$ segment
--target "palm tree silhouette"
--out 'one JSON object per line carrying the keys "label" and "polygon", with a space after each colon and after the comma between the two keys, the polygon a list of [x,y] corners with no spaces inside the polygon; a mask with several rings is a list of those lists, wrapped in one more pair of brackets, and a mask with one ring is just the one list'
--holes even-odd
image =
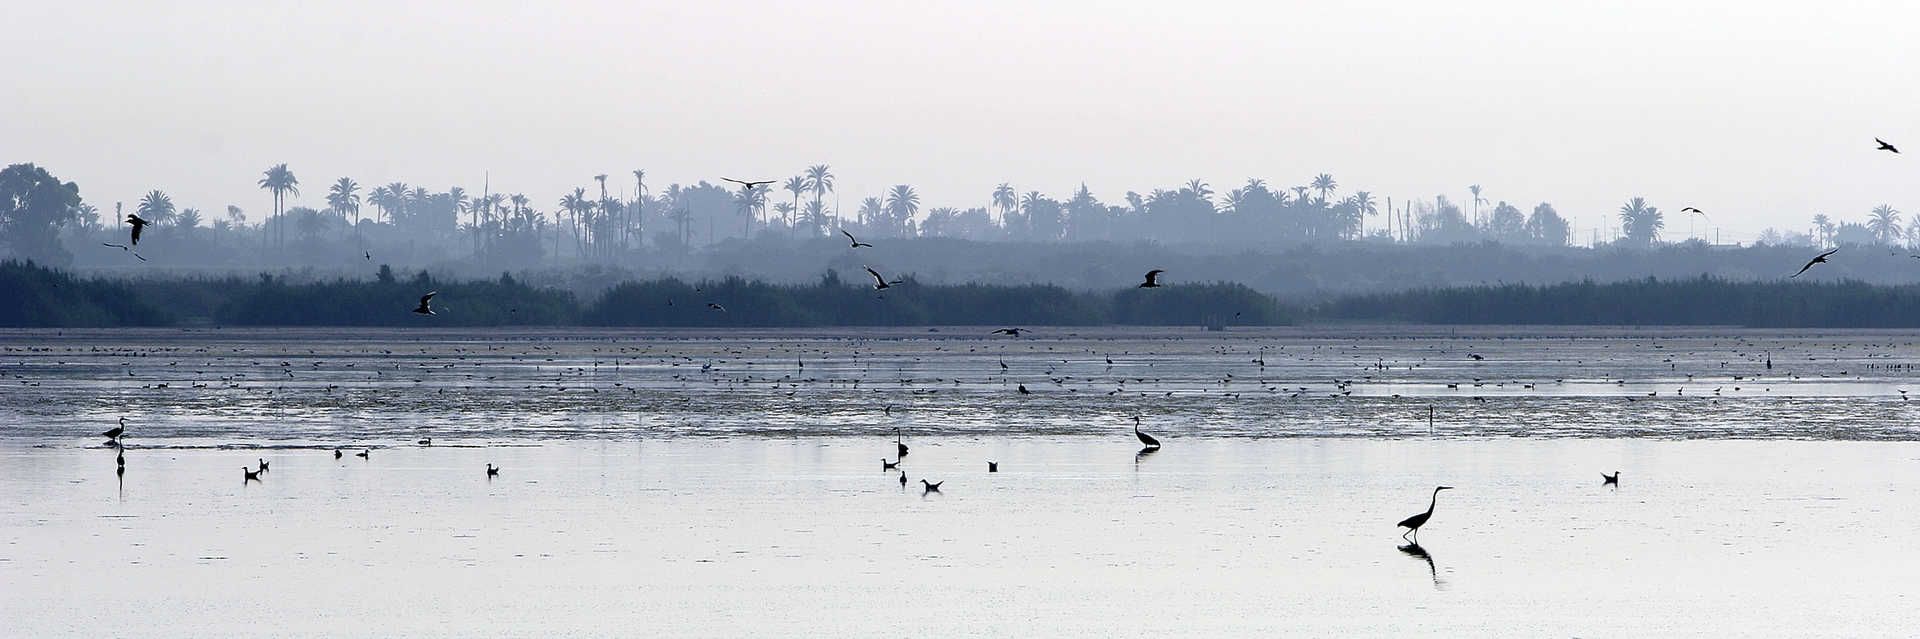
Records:
{"label": "palm tree silhouette", "polygon": [[645,169],[636,169],[631,172],[636,180],[636,188],[631,220],[623,226],[623,229],[631,229],[629,237],[637,236],[644,248],[644,226],[645,204],[649,201],[645,181]]}
{"label": "palm tree silhouette", "polygon": [[886,197],[885,210],[890,223],[901,236],[908,236],[913,218],[919,209],[919,196],[909,185],[901,184],[892,187]]}
{"label": "palm tree silhouette", "polygon": [[1620,208],[1619,217],[1622,224],[1622,233],[1629,241],[1644,246],[1650,245],[1658,239],[1659,233],[1664,227],[1664,215],[1655,207],[1649,206],[1643,197],[1635,196]]}
{"label": "palm tree silhouette", "polygon": [[145,194],[138,204],[136,211],[140,217],[157,226],[167,225],[174,217],[176,210],[174,204],[168,195],[162,191],[156,189]]}
{"label": "palm tree silhouette", "polygon": [[[267,169],[258,183],[259,188],[271,191],[273,202],[273,215],[276,220],[283,214],[286,196],[290,194],[295,196],[299,194],[297,179],[286,163],[281,163]],[[276,231],[278,241],[284,245],[284,224],[278,224]]]}
{"label": "palm tree silhouette", "polygon": [[1875,207],[1867,224],[1868,230],[1882,243],[1891,244],[1900,234],[1900,212],[1885,203]]}
{"label": "palm tree silhouette", "polygon": [[348,177],[341,177],[329,187],[329,191],[326,198],[329,208],[343,217],[351,214],[357,229],[359,218],[359,212],[362,199],[358,192],[360,187],[355,181]]}
{"label": "palm tree silhouette", "polygon": [[1338,187],[1334,177],[1326,173],[1321,173],[1314,178],[1311,182],[1312,188],[1320,192],[1320,199],[1323,201],[1330,201],[1332,192]]}
{"label": "palm tree silhouette", "polygon": [[798,225],[790,216],[798,210],[800,196],[809,189],[805,175],[797,175],[787,179],[782,187],[792,195],[792,203],[783,214],[787,219],[790,229],[797,229]]}
{"label": "palm tree silhouette", "polygon": [[1018,208],[1018,195],[1014,188],[1008,183],[1001,183],[992,191],[992,204],[1001,214],[1000,223],[1004,226],[1006,222],[1006,215]]}
{"label": "palm tree silhouette", "polygon": [[[809,210],[818,211],[824,211],[823,198],[826,193],[833,191],[834,187],[834,177],[828,164],[818,164],[809,167],[805,174],[807,188],[814,194],[814,206]],[[818,236],[824,223],[816,221],[812,230],[813,236]]]}
{"label": "palm tree silhouette", "polygon": [[1829,244],[1834,231],[1835,225],[1827,215],[1823,214],[1815,214],[1812,219],[1816,241],[1823,247]]}
{"label": "palm tree silhouette", "polygon": [[1482,187],[1476,183],[1468,187],[1471,195],[1471,200],[1472,212],[1475,226],[1483,226],[1485,223],[1478,212],[1478,206],[1487,201],[1482,196]]}
{"label": "palm tree silhouette", "polygon": [[[1356,191],[1351,198],[1351,202],[1362,219],[1359,229],[1360,235],[1364,235],[1364,216],[1377,216],[1379,212],[1377,203],[1369,191]],[[1387,232],[1391,233],[1390,227]]]}

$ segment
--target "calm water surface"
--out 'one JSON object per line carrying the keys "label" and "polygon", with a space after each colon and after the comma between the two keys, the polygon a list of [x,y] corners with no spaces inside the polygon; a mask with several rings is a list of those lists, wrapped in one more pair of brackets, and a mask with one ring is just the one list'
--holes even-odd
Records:
{"label": "calm water surface", "polygon": [[[1920,354],[1914,334],[1711,331],[1525,331],[1381,329],[1207,333],[1050,329],[1019,339],[986,339],[973,328],[850,333],[416,332],[412,331],[0,333],[0,611],[9,635],[540,636],[575,634],[882,636],[1906,636],[1916,616],[1907,536],[1920,526],[1920,452],[1902,394]],[[1426,507],[1432,485],[1445,491],[1418,548],[1408,548],[1393,523]],[[124,481],[96,434],[123,415],[131,424]],[[907,438],[909,490],[879,468],[897,426]],[[1168,445],[1139,457],[1130,430],[1135,413]],[[263,482],[243,485],[236,469],[264,456],[274,465]],[[332,446],[371,446],[370,459],[332,458]],[[1623,471],[1619,489],[1600,486],[1600,471]],[[922,495],[919,478],[946,482],[941,494]]]}

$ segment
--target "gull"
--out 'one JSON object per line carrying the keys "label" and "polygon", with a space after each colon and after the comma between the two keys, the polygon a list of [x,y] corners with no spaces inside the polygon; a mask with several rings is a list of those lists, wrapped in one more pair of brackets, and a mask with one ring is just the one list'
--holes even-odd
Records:
{"label": "gull", "polygon": [[874,245],[866,243],[859,242],[851,233],[843,229],[840,232],[847,237],[850,242],[850,248],[871,247]]}
{"label": "gull", "polygon": [[875,280],[874,290],[884,290],[892,286],[903,282],[903,280],[896,280],[889,282],[878,272],[871,267],[863,267]]}
{"label": "gull", "polygon": [[421,297],[418,307],[411,312],[416,314],[427,315],[431,316],[436,314],[430,306],[430,301],[437,293],[437,291],[432,291]]}
{"label": "gull", "polygon": [[1154,269],[1147,272],[1144,277],[1144,282],[1138,285],[1138,288],[1156,288],[1162,286],[1156,281],[1159,274],[1166,272],[1162,269]]}
{"label": "gull", "polygon": [[715,303],[708,303],[707,308],[711,310],[715,310],[721,312],[727,312],[727,309],[723,306],[719,304]]}
{"label": "gull", "polygon": [[1019,337],[1024,329],[1018,328],[1004,328],[993,331],[993,334],[1003,334],[1015,337]]}
{"label": "gull", "polygon": [[759,181],[746,181],[723,177],[722,180],[740,184],[743,186],[743,190],[752,188],[756,186],[773,184],[775,182],[771,180]]}
{"label": "gull", "polygon": [[118,248],[130,253],[135,257],[144,262],[149,260],[135,251],[134,253],[129,246],[113,243],[108,243],[102,242],[103,246]]}
{"label": "gull", "polygon": [[1877,146],[1876,150],[1882,150],[1891,152],[1897,154],[1899,153],[1898,149],[1892,145],[1876,137],[1874,139],[1878,146]]}
{"label": "gull", "polygon": [[1789,277],[1796,277],[1809,269],[1816,264],[1828,262],[1827,257],[1837,252],[1840,248],[1836,248],[1821,254],[1814,258],[1804,265],[1802,269]]}

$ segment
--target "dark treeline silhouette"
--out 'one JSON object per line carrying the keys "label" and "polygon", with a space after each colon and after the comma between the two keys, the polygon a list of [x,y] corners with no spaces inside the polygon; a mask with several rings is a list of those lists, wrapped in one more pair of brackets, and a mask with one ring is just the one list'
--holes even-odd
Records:
{"label": "dark treeline silhouette", "polygon": [[[1079,291],[1044,285],[919,285],[911,279],[879,293],[864,282],[847,282],[831,271],[811,285],[774,284],[737,278],[689,283],[673,278],[619,284],[586,304],[566,290],[531,286],[504,274],[496,280],[441,281],[423,272],[402,280],[383,265],[374,279],[291,282],[275,276],[153,279],[132,283],[100,278],[80,278],[28,263],[0,263],[0,294],[17,301],[0,316],[0,325],[22,327],[210,325],[231,326],[557,326],[578,325],[677,327],[898,326],[949,325],[1273,325],[1291,322],[1292,314],[1274,299],[1237,284],[1221,283],[1146,290]],[[438,291],[433,303],[437,315],[428,317],[410,313],[421,294]]]}
{"label": "dark treeline silhouette", "polygon": [[1880,286],[1851,280],[1834,283],[1794,282],[1737,282],[1706,276],[1682,280],[1646,280],[1604,283],[1584,282],[1538,286],[1517,284],[1421,290],[1351,296],[1328,302],[1315,309],[1317,318],[1442,324],[1645,325],[1718,325],[1784,328],[1920,328],[1920,285]]}

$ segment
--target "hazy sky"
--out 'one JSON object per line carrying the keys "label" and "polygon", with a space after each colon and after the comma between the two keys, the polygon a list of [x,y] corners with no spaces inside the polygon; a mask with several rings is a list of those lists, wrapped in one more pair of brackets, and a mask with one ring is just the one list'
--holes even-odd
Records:
{"label": "hazy sky", "polygon": [[[833,165],[846,207],[897,182],[915,185],[925,206],[981,206],[998,182],[1063,197],[1084,180],[1104,200],[1201,177],[1222,192],[1254,176],[1287,187],[1328,171],[1341,185],[1400,201],[1442,194],[1464,202],[1469,183],[1525,208],[1548,200],[1573,221],[1579,239],[1630,195],[1644,195],[1670,213],[1666,238],[1686,237],[1682,206],[1706,208],[1728,239],[1748,239],[1763,226],[1802,229],[1815,211],[1856,221],[1882,201],[1920,215],[1920,47],[1908,33],[1920,11],[1900,3],[1468,0],[1452,2],[850,2],[764,3],[715,1],[650,3],[334,2],[11,3],[0,55],[9,61],[0,93],[0,162],[33,161],[72,181],[103,211],[159,187],[181,204],[218,212],[231,202],[258,216],[270,201],[254,184],[267,165],[287,161],[304,184],[298,204],[321,207],[326,184],[345,174],[368,186],[397,180],[441,190],[453,185],[526,193],[544,208],[595,174],[648,169],[650,187],[720,177],[783,178],[822,161]],[[1872,151],[1873,136],[1913,147],[1905,157]]]}

